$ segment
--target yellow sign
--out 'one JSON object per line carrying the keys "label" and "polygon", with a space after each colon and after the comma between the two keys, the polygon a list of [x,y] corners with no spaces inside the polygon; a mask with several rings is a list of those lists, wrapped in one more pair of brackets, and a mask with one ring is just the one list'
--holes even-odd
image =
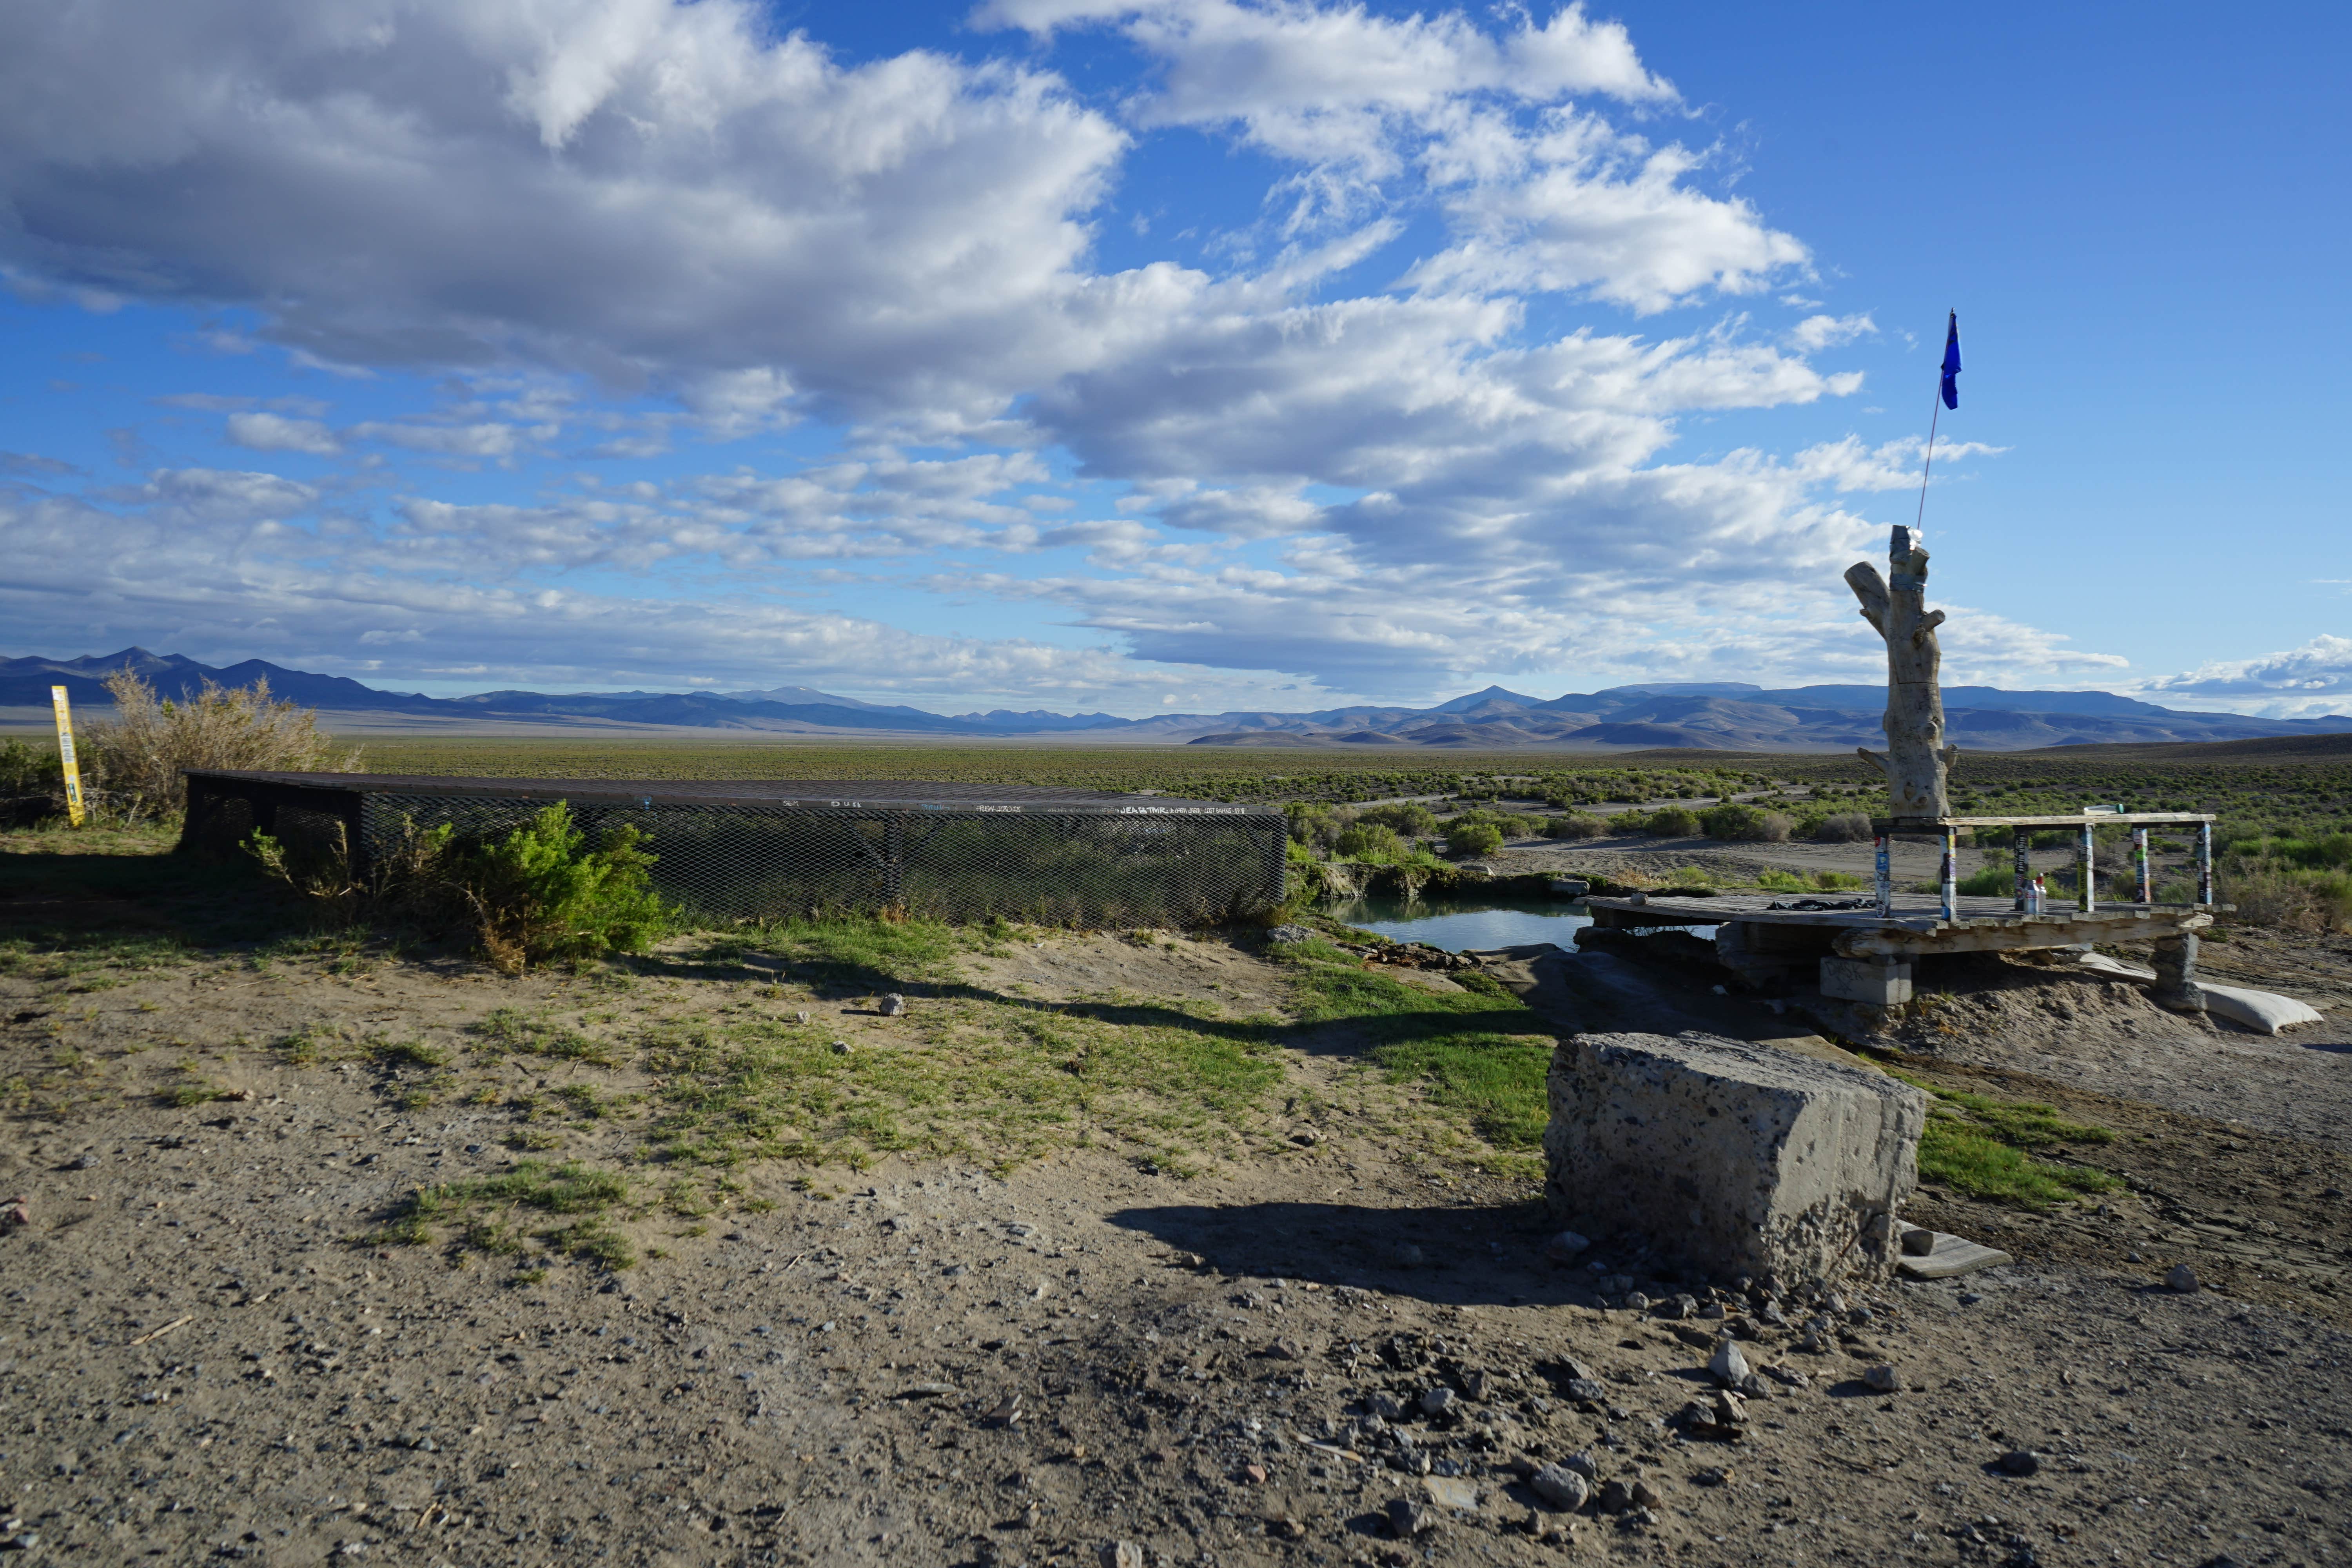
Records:
{"label": "yellow sign", "polygon": [[58,733],[60,762],[70,824],[78,828],[84,824],[85,813],[78,768],[67,688],[54,685],[51,689]]}

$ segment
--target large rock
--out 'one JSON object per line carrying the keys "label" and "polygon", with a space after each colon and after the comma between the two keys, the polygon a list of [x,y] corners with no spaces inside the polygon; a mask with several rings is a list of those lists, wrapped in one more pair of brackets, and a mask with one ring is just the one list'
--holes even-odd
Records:
{"label": "large rock", "polygon": [[1926,1095],[1885,1076],[1777,1049],[1702,1035],[1595,1034],[1572,1037],[1556,1049],[1549,1074],[1549,1201],[1556,1215],[1585,1235],[1648,1241],[1657,1260],[1695,1268],[1716,1279],[1775,1277],[1786,1286],[1841,1279],[1881,1279],[1893,1268],[1897,1215],[1916,1184],[1916,1152],[1928,1112]]}

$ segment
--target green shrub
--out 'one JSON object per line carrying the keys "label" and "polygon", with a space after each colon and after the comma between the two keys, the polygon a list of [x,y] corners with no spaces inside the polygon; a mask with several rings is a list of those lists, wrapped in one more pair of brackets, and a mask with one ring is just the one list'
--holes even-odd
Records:
{"label": "green shrub", "polygon": [[1426,805],[1414,802],[1403,802],[1370,806],[1355,813],[1356,823],[1360,826],[1383,826],[1402,837],[1414,837],[1433,836],[1438,831],[1437,819]]}
{"label": "green shrub", "polygon": [[1381,823],[1360,823],[1339,833],[1335,847],[1336,853],[1343,858],[1379,863],[1391,863],[1404,853],[1405,847],[1394,829]]}
{"label": "green shrub", "polygon": [[1790,838],[1790,818],[1780,813],[1764,810],[1752,805],[1727,803],[1698,813],[1698,822],[1707,837],[1725,841],[1749,842],[1785,842]]}
{"label": "green shrub", "polygon": [[1583,814],[1573,813],[1551,820],[1544,828],[1545,837],[1555,839],[1582,839],[1601,837],[1611,832],[1609,824],[1601,818]]}
{"label": "green shrub", "polygon": [[1456,856],[1480,856],[1493,854],[1504,847],[1503,832],[1490,822],[1475,820],[1458,820],[1448,827],[1447,845],[1450,851]]}
{"label": "green shrub", "polygon": [[1651,814],[1642,825],[1643,830],[1654,837],[1696,837],[1701,833],[1701,824],[1698,816],[1688,809],[1681,807],[1666,807]]}
{"label": "green shrub", "polygon": [[1289,835],[1293,842],[1307,847],[1328,850],[1332,847],[1344,825],[1339,813],[1328,806],[1308,803],[1293,803],[1285,806]]}
{"label": "green shrub", "polygon": [[62,790],[62,773],[54,747],[37,748],[19,739],[12,738],[0,744],[0,796],[21,796],[58,793]]}
{"label": "green shrub", "polygon": [[450,877],[472,911],[484,953],[499,969],[514,973],[534,963],[590,958],[610,951],[640,952],[667,929],[677,914],[649,887],[649,868],[655,858],[640,847],[644,837],[631,825],[609,830],[601,847],[591,850],[564,802],[558,801],[501,839],[460,848],[451,856]]}
{"label": "green shrub", "polygon": [[2011,867],[1988,866],[1960,880],[1958,885],[1958,892],[1963,896],[1980,897],[2014,896],[2014,874]]}

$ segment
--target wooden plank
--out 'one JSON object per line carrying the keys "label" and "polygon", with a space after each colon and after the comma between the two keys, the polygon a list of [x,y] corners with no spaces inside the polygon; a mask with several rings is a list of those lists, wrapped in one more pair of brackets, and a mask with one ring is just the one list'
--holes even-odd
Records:
{"label": "wooden plank", "polygon": [[2016,826],[2079,828],[2087,823],[2092,826],[2177,823],[2210,823],[2217,819],[2209,814],[2156,812],[2152,813],[2097,813],[2060,816],[1952,816],[1935,819],[1901,819],[1906,822],[1918,820],[1927,825],[1916,829],[1906,827],[1902,831],[1932,831],[1937,827]]}
{"label": "wooden plank", "polygon": [[1842,932],[1833,943],[1840,954],[1850,957],[1902,957],[1940,952],[2016,951],[2077,945],[2087,942],[2152,942],[2210,925],[2210,915],[2185,910],[2179,911],[2118,913],[2103,917],[2065,916],[2016,917],[2000,921],[1964,921],[1939,931],[1883,930]]}

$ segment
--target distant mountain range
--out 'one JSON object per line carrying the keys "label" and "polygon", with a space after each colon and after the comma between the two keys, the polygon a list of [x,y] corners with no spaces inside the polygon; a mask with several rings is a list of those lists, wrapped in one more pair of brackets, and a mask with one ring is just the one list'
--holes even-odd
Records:
{"label": "distant mountain range", "polygon": [[[1769,689],[1741,683],[1640,684],[1542,700],[1494,686],[1427,709],[1364,706],[1313,711],[1158,715],[1146,719],[1001,710],[949,716],[902,705],[879,705],[802,687],[723,692],[617,692],[555,695],[505,689],[450,700],[379,690],[347,679],[289,669],[255,659],[219,668],[134,647],[104,657],[0,658],[0,707],[47,706],[51,685],[64,684],[78,708],[107,703],[103,677],[129,667],[170,698],[192,695],[205,679],[237,687],[266,677],[275,693],[322,710],[514,722],[604,722],[788,733],[888,732],[972,738],[1085,732],[1105,740],[1237,746],[1493,750],[1517,748],[1826,751],[1880,745],[1884,688],[1858,684]],[[2011,751],[2084,744],[2197,742],[2352,732],[2352,716],[2291,721],[2175,710],[2101,691],[2016,691],[1961,685],[1944,689],[1948,734],[1962,749]]]}

